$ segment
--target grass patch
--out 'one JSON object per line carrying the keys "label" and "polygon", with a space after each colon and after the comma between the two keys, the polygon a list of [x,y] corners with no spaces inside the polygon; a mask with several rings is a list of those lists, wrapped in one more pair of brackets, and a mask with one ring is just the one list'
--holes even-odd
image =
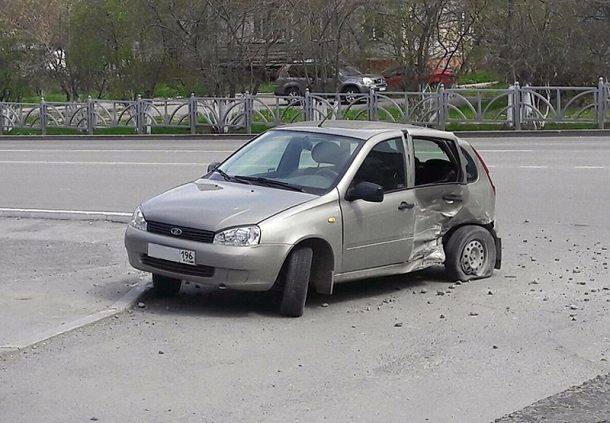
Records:
{"label": "grass patch", "polygon": [[474,72],[471,72],[460,76],[458,79],[459,84],[471,84],[491,82],[499,81],[501,79],[497,75],[491,72],[487,71],[478,71]]}

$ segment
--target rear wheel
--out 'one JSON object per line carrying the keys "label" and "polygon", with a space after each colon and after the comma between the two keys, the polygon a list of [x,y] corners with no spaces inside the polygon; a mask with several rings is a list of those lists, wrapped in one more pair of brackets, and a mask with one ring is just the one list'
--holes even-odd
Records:
{"label": "rear wheel", "polygon": [[494,238],[488,230],[479,226],[469,225],[457,229],[451,236],[445,246],[445,251],[446,255],[445,266],[447,274],[452,280],[457,280],[464,281],[488,277],[492,275],[496,259],[496,252]]}
{"label": "rear wheel", "polygon": [[180,290],[182,282],[180,279],[176,279],[156,274],[153,274],[153,291],[156,295],[166,297],[173,296],[177,295]]}
{"label": "rear wheel", "polygon": [[304,307],[306,300],[310,276],[312,262],[313,252],[311,248],[303,247],[297,247],[290,255],[286,263],[283,276],[283,291],[280,309],[282,315],[294,317],[300,317],[303,313]]}

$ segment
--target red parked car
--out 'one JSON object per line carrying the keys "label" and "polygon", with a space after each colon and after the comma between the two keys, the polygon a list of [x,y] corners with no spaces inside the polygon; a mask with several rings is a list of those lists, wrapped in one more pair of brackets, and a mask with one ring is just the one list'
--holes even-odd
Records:
{"label": "red parked car", "polygon": [[[406,78],[411,77],[411,76],[407,68],[401,65],[398,65],[385,70],[382,74],[388,85],[388,90],[402,90],[406,85]],[[430,71],[426,82],[430,85],[437,85],[442,83],[447,87],[452,86],[455,82],[455,75],[453,70],[449,68],[437,67]]]}

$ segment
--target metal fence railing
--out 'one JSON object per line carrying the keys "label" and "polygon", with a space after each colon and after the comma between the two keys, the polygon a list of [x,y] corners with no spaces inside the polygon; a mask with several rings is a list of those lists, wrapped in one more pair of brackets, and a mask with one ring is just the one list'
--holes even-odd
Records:
{"label": "metal fence railing", "polygon": [[28,103],[0,102],[0,128],[4,134],[20,128],[36,129],[45,134],[52,128],[67,128],[89,134],[112,128],[129,128],[137,133],[149,133],[159,131],[193,133],[204,132],[224,133],[257,132],[280,124],[323,119],[342,119],[373,120],[417,124],[441,129],[478,126],[519,130],[526,129],[541,129],[551,126],[569,125],[586,128],[605,128],[610,122],[610,83],[600,78],[597,87],[579,87],[521,86],[517,83],[507,88],[445,88],[441,85],[437,91],[415,92],[369,92],[361,94],[325,93],[306,93],[302,96],[275,96],[267,94],[254,95],[247,93],[233,97],[192,97],[184,99],[139,99],[130,101],[88,99],[84,102],[52,102]]}

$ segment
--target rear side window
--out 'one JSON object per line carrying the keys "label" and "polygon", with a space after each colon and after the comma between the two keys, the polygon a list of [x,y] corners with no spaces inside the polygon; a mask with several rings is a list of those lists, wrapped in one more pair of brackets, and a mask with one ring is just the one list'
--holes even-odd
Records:
{"label": "rear side window", "polygon": [[440,140],[413,138],[415,161],[415,186],[422,185],[458,182],[458,177],[460,168],[453,154],[446,143]]}
{"label": "rear side window", "polygon": [[478,178],[478,172],[476,164],[472,156],[468,152],[465,148],[461,147],[461,151],[463,156],[466,160],[466,169],[467,183],[475,182]]}

